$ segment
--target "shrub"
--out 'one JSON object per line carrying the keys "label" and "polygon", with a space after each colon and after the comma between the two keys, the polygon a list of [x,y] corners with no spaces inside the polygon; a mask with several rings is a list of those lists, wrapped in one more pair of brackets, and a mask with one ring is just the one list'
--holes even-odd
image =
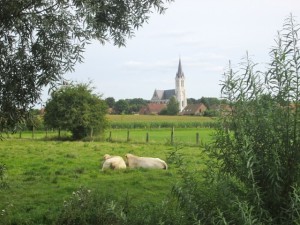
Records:
{"label": "shrub", "polygon": [[46,103],[44,119],[46,125],[51,128],[62,129],[68,130],[72,132],[72,137],[76,140],[78,140],[88,136],[93,137],[94,132],[103,133],[107,125],[107,120],[105,116],[107,111],[107,107],[105,102],[103,101],[99,95],[93,93],[93,88],[90,87],[90,84],[79,84],[73,85],[63,86],[51,93],[51,97]]}
{"label": "shrub", "polygon": [[81,188],[78,190],[73,192],[71,197],[65,201],[62,211],[57,220],[56,224],[61,224],[66,225],[73,224],[71,225],[100,224],[120,224],[119,221],[123,220],[124,214],[121,208],[117,206],[113,200],[109,201],[100,197],[93,193],[89,190],[85,188]]}
{"label": "shrub", "polygon": [[69,199],[65,201],[62,211],[56,222],[57,225],[61,224],[66,225],[72,224],[73,225],[83,225],[87,224],[104,225],[110,224],[111,225],[138,225],[142,224],[147,225],[157,224],[180,225],[187,224],[184,216],[178,209],[175,202],[170,199],[167,201],[162,201],[162,204],[157,205],[145,203],[141,205],[134,206],[127,196],[122,200],[115,199],[111,196],[103,196],[94,191],[91,191],[85,188],[80,188],[79,190],[75,191]]}
{"label": "shrub", "polygon": [[298,32],[300,28],[291,15],[284,25],[283,34],[278,36],[277,45],[271,52],[272,59],[267,73],[262,73],[256,70],[256,64],[251,61],[247,55],[240,71],[234,71],[230,64],[222,86],[222,95],[232,108],[220,116],[214,136],[214,140],[212,144],[206,146],[206,151],[210,157],[205,181],[203,185],[198,182],[199,175],[189,172],[182,175],[183,183],[173,189],[173,193],[177,196],[181,207],[189,216],[191,223],[196,222],[207,224],[298,224],[300,220],[299,199],[300,190],[299,186],[300,180],[300,126],[299,122],[300,114],[299,108],[300,90],[300,50],[298,46]]}

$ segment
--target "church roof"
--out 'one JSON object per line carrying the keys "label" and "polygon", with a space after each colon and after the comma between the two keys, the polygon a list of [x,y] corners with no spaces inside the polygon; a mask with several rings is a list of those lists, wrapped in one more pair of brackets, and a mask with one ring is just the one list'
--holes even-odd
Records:
{"label": "church roof", "polygon": [[153,95],[152,100],[168,100],[173,96],[175,96],[175,89],[172,89],[168,90],[155,90]]}
{"label": "church roof", "polygon": [[176,92],[175,94],[175,89],[170,89],[172,90],[164,90],[164,91],[163,99],[169,99],[173,96],[175,96]]}
{"label": "church roof", "polygon": [[164,92],[164,90],[155,90],[153,95],[153,99],[159,100],[163,98]]}

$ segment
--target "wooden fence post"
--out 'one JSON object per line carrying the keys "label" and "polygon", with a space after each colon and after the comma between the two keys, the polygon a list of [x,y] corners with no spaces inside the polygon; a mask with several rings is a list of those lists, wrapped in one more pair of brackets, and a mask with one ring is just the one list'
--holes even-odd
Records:
{"label": "wooden fence post", "polygon": [[199,142],[199,133],[197,131],[196,136],[196,143],[198,146]]}
{"label": "wooden fence post", "polygon": [[150,142],[149,141],[149,133],[147,131],[146,136],[146,143]]}
{"label": "wooden fence post", "polygon": [[91,128],[90,134],[90,138],[94,137],[93,136],[93,128]]}
{"label": "wooden fence post", "polygon": [[130,131],[128,129],[127,134],[127,142],[131,141],[130,140]]}
{"label": "wooden fence post", "polygon": [[171,143],[173,146],[174,140],[174,127],[173,125],[171,132]]}
{"label": "wooden fence post", "polygon": [[110,131],[108,140],[109,140],[110,143],[112,140],[112,132]]}

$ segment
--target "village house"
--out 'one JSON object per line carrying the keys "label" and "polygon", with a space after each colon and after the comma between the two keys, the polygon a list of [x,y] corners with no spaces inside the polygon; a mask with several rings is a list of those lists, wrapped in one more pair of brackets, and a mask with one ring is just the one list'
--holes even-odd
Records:
{"label": "village house", "polygon": [[200,104],[190,104],[185,107],[181,113],[180,111],[180,115],[200,115],[202,116],[207,109],[207,107],[202,103],[198,103]]}
{"label": "village house", "polygon": [[141,108],[141,111],[140,109],[139,114],[148,115],[158,115],[162,110],[167,108],[167,105],[163,103],[149,103],[149,104]]}

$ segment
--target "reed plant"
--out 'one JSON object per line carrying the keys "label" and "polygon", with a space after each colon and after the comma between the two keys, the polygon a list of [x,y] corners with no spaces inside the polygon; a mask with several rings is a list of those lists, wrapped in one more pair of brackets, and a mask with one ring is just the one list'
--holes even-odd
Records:
{"label": "reed plant", "polygon": [[285,22],[282,32],[278,36],[275,47],[270,51],[271,59],[267,72],[263,73],[256,69],[257,65],[246,55],[240,70],[234,70],[230,64],[225,74],[222,86],[222,95],[230,103],[231,109],[225,113],[220,118],[212,144],[206,146],[206,151],[212,160],[207,160],[209,169],[206,174],[206,180],[202,183],[195,181],[197,174],[189,173],[183,177],[183,184],[175,189],[174,193],[181,203],[181,208],[191,215],[190,219],[195,223],[211,224],[300,224],[300,202],[299,198],[300,170],[300,126],[299,122],[300,114],[299,106],[300,94],[300,54],[298,33],[300,28],[291,14]]}

